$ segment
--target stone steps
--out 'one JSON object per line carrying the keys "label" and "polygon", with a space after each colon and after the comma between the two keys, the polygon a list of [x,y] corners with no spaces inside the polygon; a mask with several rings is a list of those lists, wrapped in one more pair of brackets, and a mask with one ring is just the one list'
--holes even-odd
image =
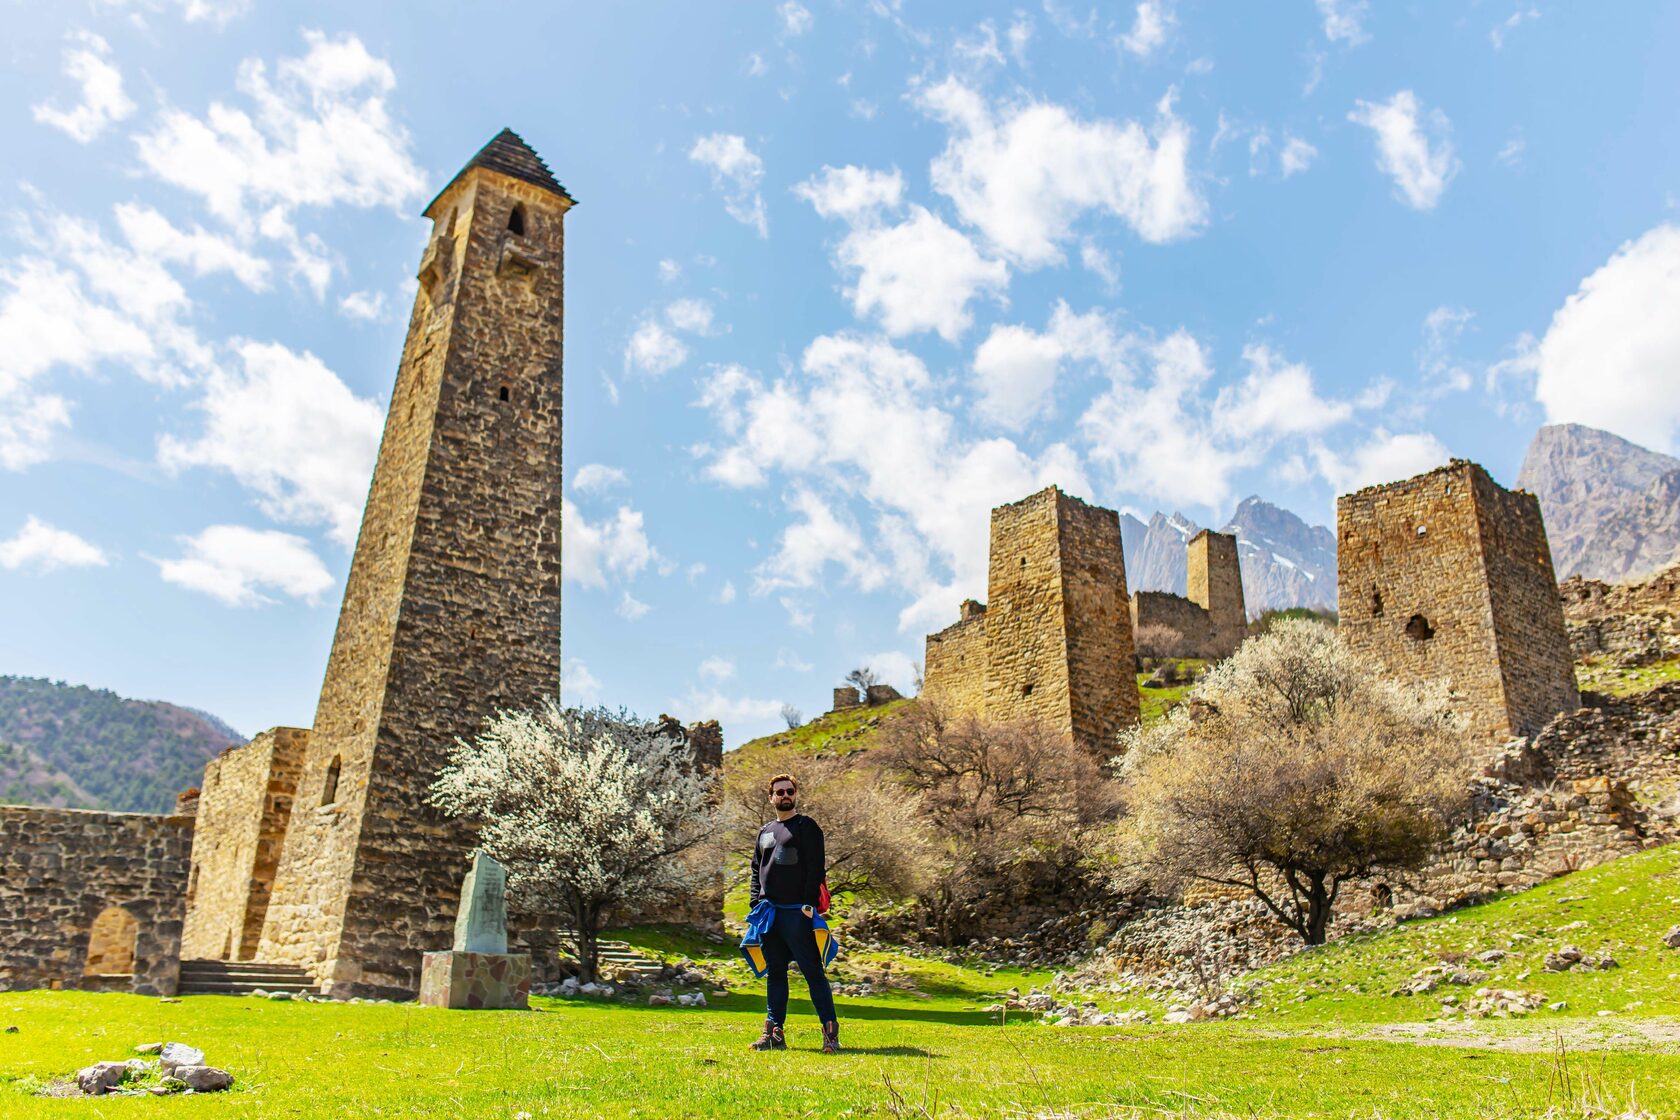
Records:
{"label": "stone steps", "polygon": [[254,991],[283,991],[293,994],[311,992],[316,989],[315,983],[304,969],[290,966],[251,961],[199,961],[182,961],[178,989],[181,994],[248,994]]}

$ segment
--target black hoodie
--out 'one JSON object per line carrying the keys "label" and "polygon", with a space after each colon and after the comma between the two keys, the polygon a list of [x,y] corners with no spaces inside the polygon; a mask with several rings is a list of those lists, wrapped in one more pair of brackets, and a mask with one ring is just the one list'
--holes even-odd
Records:
{"label": "black hoodie", "polygon": [[750,904],[755,905],[764,897],[774,903],[818,906],[820,887],[826,875],[823,832],[813,819],[796,813],[786,821],[770,821],[761,828],[756,838],[751,864]]}

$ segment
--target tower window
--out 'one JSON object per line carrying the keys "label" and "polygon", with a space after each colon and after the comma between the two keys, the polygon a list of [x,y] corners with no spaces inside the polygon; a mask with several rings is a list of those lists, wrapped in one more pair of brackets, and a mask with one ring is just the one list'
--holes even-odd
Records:
{"label": "tower window", "polygon": [[1422,614],[1414,614],[1407,623],[1405,630],[1407,636],[1416,641],[1426,641],[1433,638],[1435,631]]}
{"label": "tower window", "polygon": [[1030,683],[1024,685],[1022,691],[1022,696],[1027,697],[1031,696],[1034,686]]}
{"label": "tower window", "polygon": [[510,388],[506,385],[502,385],[499,389],[498,396],[500,401],[507,402],[510,400]]}
{"label": "tower window", "polygon": [[526,232],[526,223],[523,205],[515,205],[509,215],[507,226],[508,231],[517,236],[524,237]]}
{"label": "tower window", "polygon": [[341,769],[341,756],[335,756],[328,767],[324,783],[321,803],[322,807],[331,805],[336,802]]}
{"label": "tower window", "polygon": [[1380,592],[1373,590],[1371,600],[1371,613],[1373,617],[1382,617],[1384,612],[1384,606]]}
{"label": "tower window", "polygon": [[1020,563],[1022,568],[1025,568],[1027,565],[1027,559],[1023,556]]}

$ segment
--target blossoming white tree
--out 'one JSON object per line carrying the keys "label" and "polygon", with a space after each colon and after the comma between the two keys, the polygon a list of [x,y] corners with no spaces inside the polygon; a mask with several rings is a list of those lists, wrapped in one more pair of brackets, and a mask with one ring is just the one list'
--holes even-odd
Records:
{"label": "blossoming white tree", "polygon": [[617,910],[670,899],[703,887],[716,872],[696,856],[716,827],[715,776],[694,765],[685,743],[655,725],[603,709],[563,709],[551,698],[535,711],[499,711],[474,740],[457,739],[431,790],[430,801],[449,815],[472,819],[479,828],[479,847],[508,868],[510,893],[524,910],[568,915],[576,930],[582,979],[597,977],[598,933]]}

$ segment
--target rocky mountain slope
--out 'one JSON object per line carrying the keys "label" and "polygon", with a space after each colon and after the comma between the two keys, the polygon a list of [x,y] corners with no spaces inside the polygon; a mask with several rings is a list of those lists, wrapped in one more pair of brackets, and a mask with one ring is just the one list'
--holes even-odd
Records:
{"label": "rocky mountain slope", "polygon": [[0,676],[0,801],[143,812],[167,812],[179,791],[199,785],[207,759],[245,738],[213,716],[165,702],[129,700],[108,691],[31,678]]}
{"label": "rocky mountain slope", "polygon": [[[1336,563],[1334,534],[1325,527],[1308,525],[1301,517],[1252,495],[1241,503],[1231,519],[1219,531],[1237,535],[1246,606],[1252,616],[1269,609],[1304,607],[1320,610],[1336,609]],[[1122,537],[1129,591],[1167,591],[1184,595],[1187,584],[1185,545],[1203,527],[1178,513],[1169,516],[1156,512],[1147,523],[1129,514],[1122,515]]]}
{"label": "rocky mountain slope", "polygon": [[1539,497],[1558,579],[1577,575],[1613,582],[1640,578],[1680,558],[1680,459],[1648,450],[1611,433],[1573,424],[1542,426],[1529,447],[1516,482]]}

